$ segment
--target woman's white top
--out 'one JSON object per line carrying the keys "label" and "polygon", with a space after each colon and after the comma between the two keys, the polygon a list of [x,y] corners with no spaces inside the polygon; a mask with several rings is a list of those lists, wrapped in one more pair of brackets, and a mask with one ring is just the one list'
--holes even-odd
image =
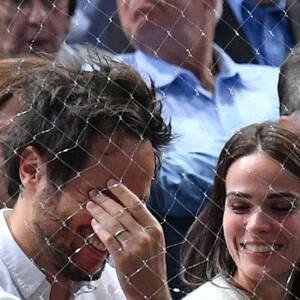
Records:
{"label": "woman's white top", "polygon": [[239,289],[235,287],[231,284],[224,278],[219,276],[211,281],[205,283],[189,294],[183,300],[249,300],[249,298]]}

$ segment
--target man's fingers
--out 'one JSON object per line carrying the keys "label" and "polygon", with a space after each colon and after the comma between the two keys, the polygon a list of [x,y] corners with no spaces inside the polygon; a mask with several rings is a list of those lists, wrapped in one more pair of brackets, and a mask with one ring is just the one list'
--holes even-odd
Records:
{"label": "man's fingers", "polygon": [[131,236],[130,232],[121,224],[115,219],[111,216],[102,208],[91,201],[87,203],[86,209],[91,213],[93,218],[91,222],[91,225],[94,231],[98,236],[101,241],[112,255],[116,252],[123,250]]}
{"label": "man's fingers", "polygon": [[[116,223],[117,222],[121,224],[126,230],[133,232],[137,232],[141,230],[142,225],[139,224],[131,214],[126,207],[125,207],[120,203],[116,201],[108,196],[107,196],[103,194],[92,198],[92,199],[96,206],[100,207],[106,212],[109,217],[110,215],[110,222]],[[97,208],[92,212],[91,210],[90,212],[93,216],[95,218],[100,222],[101,222],[100,218],[102,217],[98,216],[97,215]],[[90,207],[90,205],[86,207]],[[94,193],[89,193],[92,194]]]}
{"label": "man's fingers", "polygon": [[108,187],[111,193],[112,193],[117,197],[120,202],[126,209],[134,218],[134,219],[138,221],[140,225],[144,227],[150,226],[157,221],[156,220],[149,211],[140,199],[125,186],[119,182],[113,179],[108,181]]}

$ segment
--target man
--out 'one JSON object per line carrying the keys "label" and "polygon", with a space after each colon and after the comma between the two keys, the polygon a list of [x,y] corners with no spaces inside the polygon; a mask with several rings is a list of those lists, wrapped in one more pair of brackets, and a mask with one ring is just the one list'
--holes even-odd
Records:
{"label": "man", "polygon": [[300,125],[300,95],[299,91],[300,85],[300,70],[299,66],[300,58],[300,43],[298,43],[291,51],[283,63],[280,68],[280,72],[278,85],[278,89],[280,104],[280,111],[281,119]]}
{"label": "man", "polygon": [[215,42],[223,48],[236,62],[243,63],[252,63],[276,66],[280,66],[292,47],[300,40],[300,0],[224,0],[223,11],[222,17],[216,28]]}
{"label": "man", "polygon": [[76,5],[76,0],[56,0],[52,1],[44,0],[4,0],[0,7],[0,58],[19,57],[24,57],[30,54],[38,55],[42,52],[52,55],[56,54],[60,51],[66,35],[69,31],[71,22],[69,18],[73,15]]}
{"label": "man", "polygon": [[[13,98],[21,98],[23,103],[20,112],[2,138],[5,172],[10,177],[8,192],[18,200],[13,209],[1,209],[0,214],[0,299],[128,299],[170,299],[165,275],[164,240],[161,227],[142,202],[147,200],[160,151],[170,140],[170,129],[161,119],[159,103],[155,100],[153,90],[149,89],[138,74],[126,65],[107,58],[82,70],[80,66],[76,69],[60,67],[51,62],[34,59],[8,61],[1,73],[15,71],[15,77],[0,91],[1,95],[9,93]],[[116,268],[116,273],[106,262],[109,253]]]}
{"label": "man", "polygon": [[[215,22],[220,15],[219,8],[223,1],[209,0],[170,0],[166,1],[134,0],[117,0],[120,18],[124,30],[131,39],[136,53],[124,55],[120,58],[134,66],[146,79],[150,76],[154,79],[159,97],[163,99],[163,113],[166,118],[172,120],[172,127],[177,137],[176,142],[170,145],[164,157],[158,181],[151,194],[150,207],[160,216],[164,227],[168,252],[171,257],[168,263],[170,279],[178,275],[179,248],[187,230],[210,197],[217,159],[225,142],[236,130],[251,123],[278,118],[278,99],[276,88],[278,73],[277,68],[253,65],[237,65],[220,49],[213,45]],[[172,287],[178,287],[176,282]]]}

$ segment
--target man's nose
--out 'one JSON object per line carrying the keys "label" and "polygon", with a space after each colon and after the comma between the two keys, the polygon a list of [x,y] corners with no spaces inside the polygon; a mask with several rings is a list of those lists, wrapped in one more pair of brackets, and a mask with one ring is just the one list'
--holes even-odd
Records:
{"label": "man's nose", "polygon": [[272,218],[269,216],[258,207],[259,208],[254,209],[253,211],[247,220],[246,229],[248,232],[257,233],[269,232],[272,228]]}
{"label": "man's nose", "polygon": [[28,19],[30,23],[35,24],[42,24],[46,19],[51,10],[49,10],[49,2],[47,5],[47,0],[31,0],[32,3],[30,11],[28,13]]}

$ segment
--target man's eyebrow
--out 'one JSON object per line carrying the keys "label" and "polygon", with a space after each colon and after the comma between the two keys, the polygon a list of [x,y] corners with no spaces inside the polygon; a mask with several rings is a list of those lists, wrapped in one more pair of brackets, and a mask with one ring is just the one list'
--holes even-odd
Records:
{"label": "man's eyebrow", "polygon": [[241,198],[250,199],[253,197],[248,193],[244,193],[237,191],[232,191],[234,192],[230,192],[226,194],[226,198],[230,196],[238,197]]}

